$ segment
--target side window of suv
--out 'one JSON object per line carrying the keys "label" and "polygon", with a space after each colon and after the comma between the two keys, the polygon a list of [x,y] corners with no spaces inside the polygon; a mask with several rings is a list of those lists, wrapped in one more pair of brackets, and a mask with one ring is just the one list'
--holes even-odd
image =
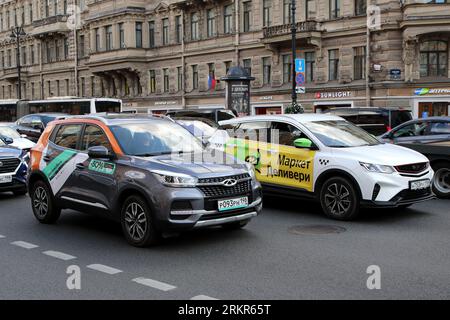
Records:
{"label": "side window of suv", "polygon": [[441,135],[450,134],[450,122],[433,122],[429,124],[429,134],[432,135]]}
{"label": "side window of suv", "polygon": [[290,124],[281,122],[272,122],[271,130],[271,142],[282,145],[290,146],[294,146],[294,141],[299,138],[307,138],[307,136],[303,134],[301,130]]}
{"label": "side window of suv", "polygon": [[415,123],[404,126],[398,129],[393,135],[396,138],[407,137],[420,136],[424,135],[426,127],[427,127],[426,123],[420,122],[416,123]]}
{"label": "side window of suv", "polygon": [[103,146],[109,150],[111,153],[112,149],[111,146],[107,137],[103,130],[99,127],[94,125],[87,125],[85,128],[84,134],[82,140],[81,146],[81,150],[85,151],[89,149],[90,147],[99,146]]}
{"label": "side window of suv", "polygon": [[64,148],[73,149],[77,150],[77,144],[79,137],[81,134],[82,125],[80,124],[72,124],[68,125],[64,125],[60,126],[55,136],[54,141],[55,144]]}
{"label": "side window of suv", "polygon": [[18,125],[21,126],[27,127],[31,127],[31,120],[32,116],[26,116],[22,118],[18,121]]}

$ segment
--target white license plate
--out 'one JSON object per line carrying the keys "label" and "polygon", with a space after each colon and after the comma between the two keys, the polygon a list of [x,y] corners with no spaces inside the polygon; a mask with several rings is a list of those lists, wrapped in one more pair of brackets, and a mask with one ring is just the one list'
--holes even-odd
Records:
{"label": "white license plate", "polygon": [[220,211],[224,211],[242,208],[246,208],[248,205],[248,197],[239,197],[241,198],[236,198],[223,200],[219,200],[218,203],[218,210]]}
{"label": "white license plate", "polygon": [[0,176],[0,184],[7,183],[13,182],[12,181],[12,177],[11,175],[8,175],[4,176]]}
{"label": "white license plate", "polygon": [[418,190],[425,189],[430,187],[430,181],[429,179],[425,179],[423,180],[411,181],[410,184],[410,189],[413,190]]}

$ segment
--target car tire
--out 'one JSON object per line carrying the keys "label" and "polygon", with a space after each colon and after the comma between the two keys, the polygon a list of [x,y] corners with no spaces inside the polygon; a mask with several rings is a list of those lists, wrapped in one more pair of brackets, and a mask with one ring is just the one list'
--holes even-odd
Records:
{"label": "car tire", "polygon": [[432,189],[436,196],[440,198],[450,198],[450,163],[438,162],[438,163],[431,165],[435,173],[433,182]]}
{"label": "car tire", "polygon": [[249,222],[250,221],[248,218],[247,220],[243,220],[229,223],[222,225],[222,229],[223,228],[227,230],[236,230],[244,228]]}
{"label": "car tire", "polygon": [[45,182],[41,181],[36,181],[30,189],[31,191],[30,196],[33,213],[36,218],[40,223],[47,224],[51,224],[56,222],[60,216],[61,210],[56,204],[53,194],[49,187]]}
{"label": "car tire", "polygon": [[354,185],[349,179],[342,177],[332,177],[323,183],[320,189],[320,203],[323,211],[327,217],[338,220],[346,220],[346,221],[355,219],[359,215],[360,201],[360,197]]}
{"label": "car tire", "polygon": [[133,195],[126,199],[122,207],[120,219],[124,235],[128,243],[136,247],[145,247],[156,244],[160,239],[160,234],[155,228],[151,212],[147,203],[141,196]]}
{"label": "car tire", "polygon": [[22,190],[19,190],[13,191],[13,194],[16,196],[21,196],[26,195],[27,191],[26,189]]}

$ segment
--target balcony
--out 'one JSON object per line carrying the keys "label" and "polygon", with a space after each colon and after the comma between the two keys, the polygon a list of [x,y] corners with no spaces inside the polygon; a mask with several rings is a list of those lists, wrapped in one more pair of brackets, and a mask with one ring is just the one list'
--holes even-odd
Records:
{"label": "balcony", "polygon": [[33,30],[32,34],[36,37],[41,37],[49,35],[58,34],[63,34],[69,32],[70,30],[68,23],[67,24],[68,15],[57,15],[33,21]]}
{"label": "balcony", "polygon": [[[285,24],[281,25],[277,25],[263,28],[263,37],[262,42],[267,44],[284,43],[288,43],[291,39],[291,24]],[[296,22],[297,39],[320,38],[320,23],[311,20],[311,21]]]}
{"label": "balcony", "polygon": [[[18,77],[17,67],[13,66],[15,67],[8,67],[3,69],[3,74],[1,78],[8,81],[13,82],[17,81]],[[22,67],[21,70],[21,77],[23,81],[27,76],[28,74],[27,69],[26,67]]]}
{"label": "balcony", "polygon": [[406,39],[414,39],[423,35],[437,33],[442,34],[450,32],[450,2],[444,3],[420,3],[414,0],[407,0],[402,7],[403,15],[403,19],[400,24],[400,27],[404,30],[403,37]]}

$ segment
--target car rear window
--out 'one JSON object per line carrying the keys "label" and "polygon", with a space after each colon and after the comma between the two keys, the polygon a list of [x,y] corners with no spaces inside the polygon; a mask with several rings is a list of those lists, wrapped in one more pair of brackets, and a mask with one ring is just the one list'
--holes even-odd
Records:
{"label": "car rear window", "polygon": [[398,111],[391,111],[391,125],[390,123],[391,128],[393,128],[408,121],[412,120],[412,116],[410,111],[404,110],[400,110]]}

